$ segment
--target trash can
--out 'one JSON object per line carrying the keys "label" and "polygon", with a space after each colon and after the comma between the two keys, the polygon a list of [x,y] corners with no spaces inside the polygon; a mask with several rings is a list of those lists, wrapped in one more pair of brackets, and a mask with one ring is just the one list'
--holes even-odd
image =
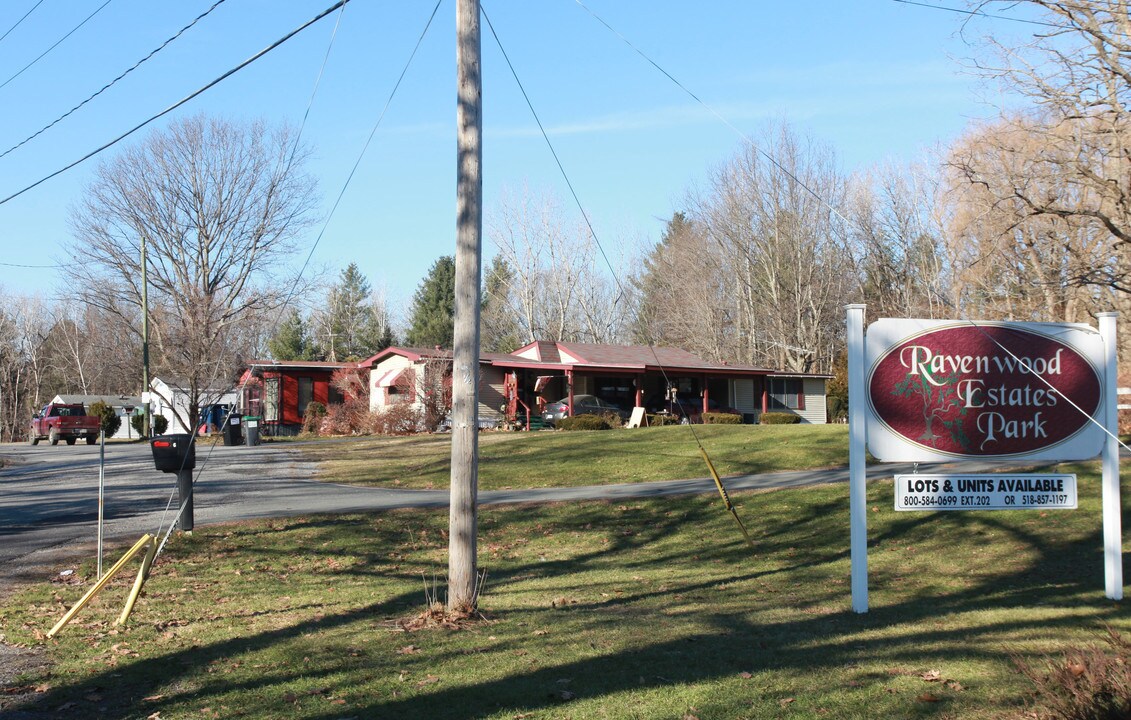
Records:
{"label": "trash can", "polygon": [[223,429],[223,444],[226,446],[243,445],[243,436],[241,422],[241,416],[233,414],[228,417]]}
{"label": "trash can", "polygon": [[261,418],[257,416],[244,416],[244,434],[247,446],[255,446],[260,444],[259,422]]}

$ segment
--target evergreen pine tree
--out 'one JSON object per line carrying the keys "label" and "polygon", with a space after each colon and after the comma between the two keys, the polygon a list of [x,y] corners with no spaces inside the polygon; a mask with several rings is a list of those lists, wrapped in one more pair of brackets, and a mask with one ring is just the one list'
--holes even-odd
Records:
{"label": "evergreen pine tree", "polygon": [[317,349],[309,336],[306,324],[297,309],[292,309],[286,319],[280,325],[273,337],[268,340],[268,348],[273,360],[313,360],[318,358]]}
{"label": "evergreen pine tree", "polygon": [[481,311],[481,347],[486,352],[509,353],[522,345],[518,323],[509,301],[515,272],[503,257],[495,255],[486,273]]}
{"label": "evergreen pine tree", "polygon": [[428,347],[438,345],[445,348],[452,348],[454,332],[455,272],[455,261],[453,256],[443,256],[434,263],[428,274],[422,281],[414,295],[409,329],[405,339],[409,346]]}
{"label": "evergreen pine tree", "polygon": [[336,361],[364,359],[371,356],[393,342],[387,314],[383,304],[374,300],[369,282],[353,262],[342,272],[338,283],[331,287],[327,300],[327,307],[323,332],[328,359]]}

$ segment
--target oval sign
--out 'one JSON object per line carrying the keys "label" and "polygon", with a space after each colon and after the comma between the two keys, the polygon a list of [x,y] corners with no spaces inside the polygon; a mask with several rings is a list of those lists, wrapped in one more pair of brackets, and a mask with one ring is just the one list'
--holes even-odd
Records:
{"label": "oval sign", "polygon": [[1102,394],[1100,376],[1087,358],[1072,347],[1054,338],[1014,326],[987,325],[960,325],[931,330],[898,342],[875,362],[868,380],[869,398],[876,417],[902,440],[937,454],[975,457],[1012,456],[1037,452],[1067,440],[1084,428],[1099,408]]}

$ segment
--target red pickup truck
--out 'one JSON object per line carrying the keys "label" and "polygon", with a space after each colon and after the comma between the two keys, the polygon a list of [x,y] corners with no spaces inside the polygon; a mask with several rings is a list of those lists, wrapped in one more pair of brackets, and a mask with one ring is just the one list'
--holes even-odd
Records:
{"label": "red pickup truck", "polygon": [[31,445],[37,445],[41,439],[48,439],[52,445],[57,445],[60,440],[64,440],[68,445],[74,445],[78,438],[85,437],[87,444],[96,444],[101,428],[101,423],[99,417],[87,415],[85,408],[82,404],[52,404],[47,405],[35,415],[32,421],[29,441]]}

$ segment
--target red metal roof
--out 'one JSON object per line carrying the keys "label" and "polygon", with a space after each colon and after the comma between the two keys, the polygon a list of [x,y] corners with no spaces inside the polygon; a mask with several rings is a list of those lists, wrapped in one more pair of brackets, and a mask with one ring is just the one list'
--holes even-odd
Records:
{"label": "red metal roof", "polygon": [[[630,373],[637,373],[658,369],[686,371],[719,375],[783,375],[780,371],[762,367],[711,362],[679,348],[633,345],[594,344],[569,342],[537,341],[521,347],[513,353],[481,353],[479,363],[512,368],[543,368],[547,370],[583,369],[588,370],[612,370]],[[415,362],[425,358],[452,359],[452,351],[440,348],[415,348],[389,347],[358,365],[362,367],[372,367],[389,356],[398,355]],[[532,350],[534,357],[523,357],[518,354]],[[798,377],[807,376],[799,373]]]}

